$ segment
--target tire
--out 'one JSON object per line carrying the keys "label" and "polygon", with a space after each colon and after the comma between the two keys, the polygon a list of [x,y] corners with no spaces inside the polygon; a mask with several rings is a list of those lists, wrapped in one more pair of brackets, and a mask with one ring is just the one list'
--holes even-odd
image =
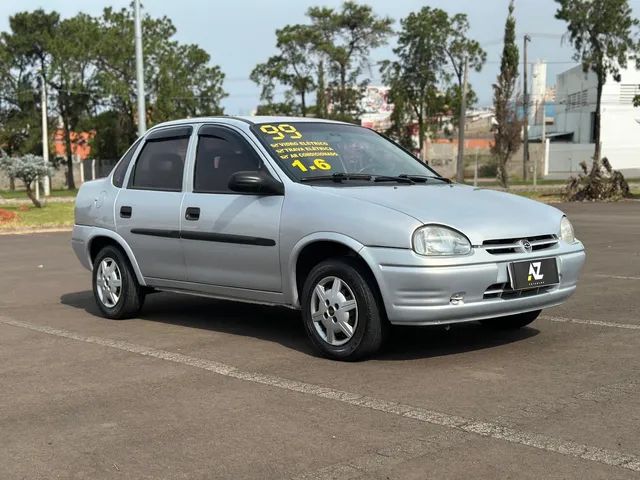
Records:
{"label": "tire", "polygon": [[104,317],[112,319],[124,319],[134,317],[138,314],[144,302],[145,296],[144,290],[139,284],[127,257],[119,248],[112,246],[105,246],[95,257],[92,274],[93,280],[93,293],[97,306]]}
{"label": "tire", "polygon": [[305,329],[312,344],[323,356],[341,361],[354,361],[370,355],[378,351],[386,338],[388,330],[388,322],[380,299],[375,281],[367,271],[356,261],[348,257],[341,257],[327,260],[320,263],[311,270],[304,283],[301,299],[302,313]]}
{"label": "tire", "polygon": [[482,325],[489,328],[499,330],[513,330],[525,327],[537,319],[542,310],[534,311],[508,316],[485,320],[480,321]]}

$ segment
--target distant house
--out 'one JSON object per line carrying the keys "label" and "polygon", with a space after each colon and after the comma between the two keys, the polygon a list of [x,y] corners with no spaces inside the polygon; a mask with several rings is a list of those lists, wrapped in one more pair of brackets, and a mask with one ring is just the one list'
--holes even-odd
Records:
{"label": "distant house", "polygon": [[[72,154],[74,158],[74,161],[85,160],[90,156],[91,152],[90,141],[96,133],[94,132],[70,132],[72,148]],[[54,134],[53,140],[54,144],[54,155],[58,157],[62,157],[66,158],[66,147],[63,129],[57,129]]]}

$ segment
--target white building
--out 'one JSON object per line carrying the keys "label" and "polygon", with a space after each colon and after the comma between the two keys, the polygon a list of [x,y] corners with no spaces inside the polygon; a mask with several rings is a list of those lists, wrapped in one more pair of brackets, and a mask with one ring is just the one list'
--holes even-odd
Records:
{"label": "white building", "polygon": [[[557,76],[557,96],[555,125],[547,133],[554,142],[566,142],[570,145],[553,144],[549,158],[551,170],[576,172],[581,161],[588,161],[594,150],[595,115],[597,95],[597,76],[592,72],[585,73],[581,66],[577,66]],[[640,109],[633,106],[633,98],[640,93],[640,71],[635,68],[634,62],[630,60],[628,69],[621,70],[621,82],[616,82],[610,75],[604,86],[601,104],[601,132],[602,156],[608,158],[614,168],[621,171],[627,176],[640,177]]]}

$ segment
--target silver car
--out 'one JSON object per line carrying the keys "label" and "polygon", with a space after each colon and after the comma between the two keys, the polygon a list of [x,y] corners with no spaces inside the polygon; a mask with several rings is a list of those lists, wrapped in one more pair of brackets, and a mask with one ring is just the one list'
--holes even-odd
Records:
{"label": "silver car", "polygon": [[379,350],[391,325],[437,325],[475,321],[493,328],[521,328],[536,319],[542,309],[561,304],[574,292],[586,255],[567,217],[558,209],[514,195],[452,183],[387,138],[371,130],[349,124],[313,119],[270,117],[213,117],[181,120],[155,126],[133,144],[107,178],[84,183],[77,196],[72,246],[81,263],[92,272],[94,297],[103,315],[109,318],[133,317],[140,311],[146,295],[155,291],[169,291],[300,309],[309,340],[325,356],[346,361],[361,358]]}

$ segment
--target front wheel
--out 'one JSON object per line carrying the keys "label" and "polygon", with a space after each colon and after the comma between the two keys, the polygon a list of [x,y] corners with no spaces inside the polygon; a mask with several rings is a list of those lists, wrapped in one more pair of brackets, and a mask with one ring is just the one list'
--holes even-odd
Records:
{"label": "front wheel", "polygon": [[129,261],[121,250],[112,246],[106,246],[95,257],[93,268],[93,291],[95,300],[103,316],[113,319],[122,319],[134,317],[140,310],[144,302],[145,294],[138,282]]}
{"label": "front wheel", "polygon": [[541,312],[541,310],[535,311],[508,316],[485,320],[481,320],[481,324],[486,327],[501,330],[513,330],[525,327],[537,319]]}
{"label": "front wheel", "polygon": [[324,355],[332,359],[353,361],[375,353],[381,347],[387,331],[387,322],[384,311],[380,304],[376,287],[370,274],[353,259],[345,257],[326,260],[313,268],[305,281],[301,297],[302,313],[305,329],[314,347]]}

